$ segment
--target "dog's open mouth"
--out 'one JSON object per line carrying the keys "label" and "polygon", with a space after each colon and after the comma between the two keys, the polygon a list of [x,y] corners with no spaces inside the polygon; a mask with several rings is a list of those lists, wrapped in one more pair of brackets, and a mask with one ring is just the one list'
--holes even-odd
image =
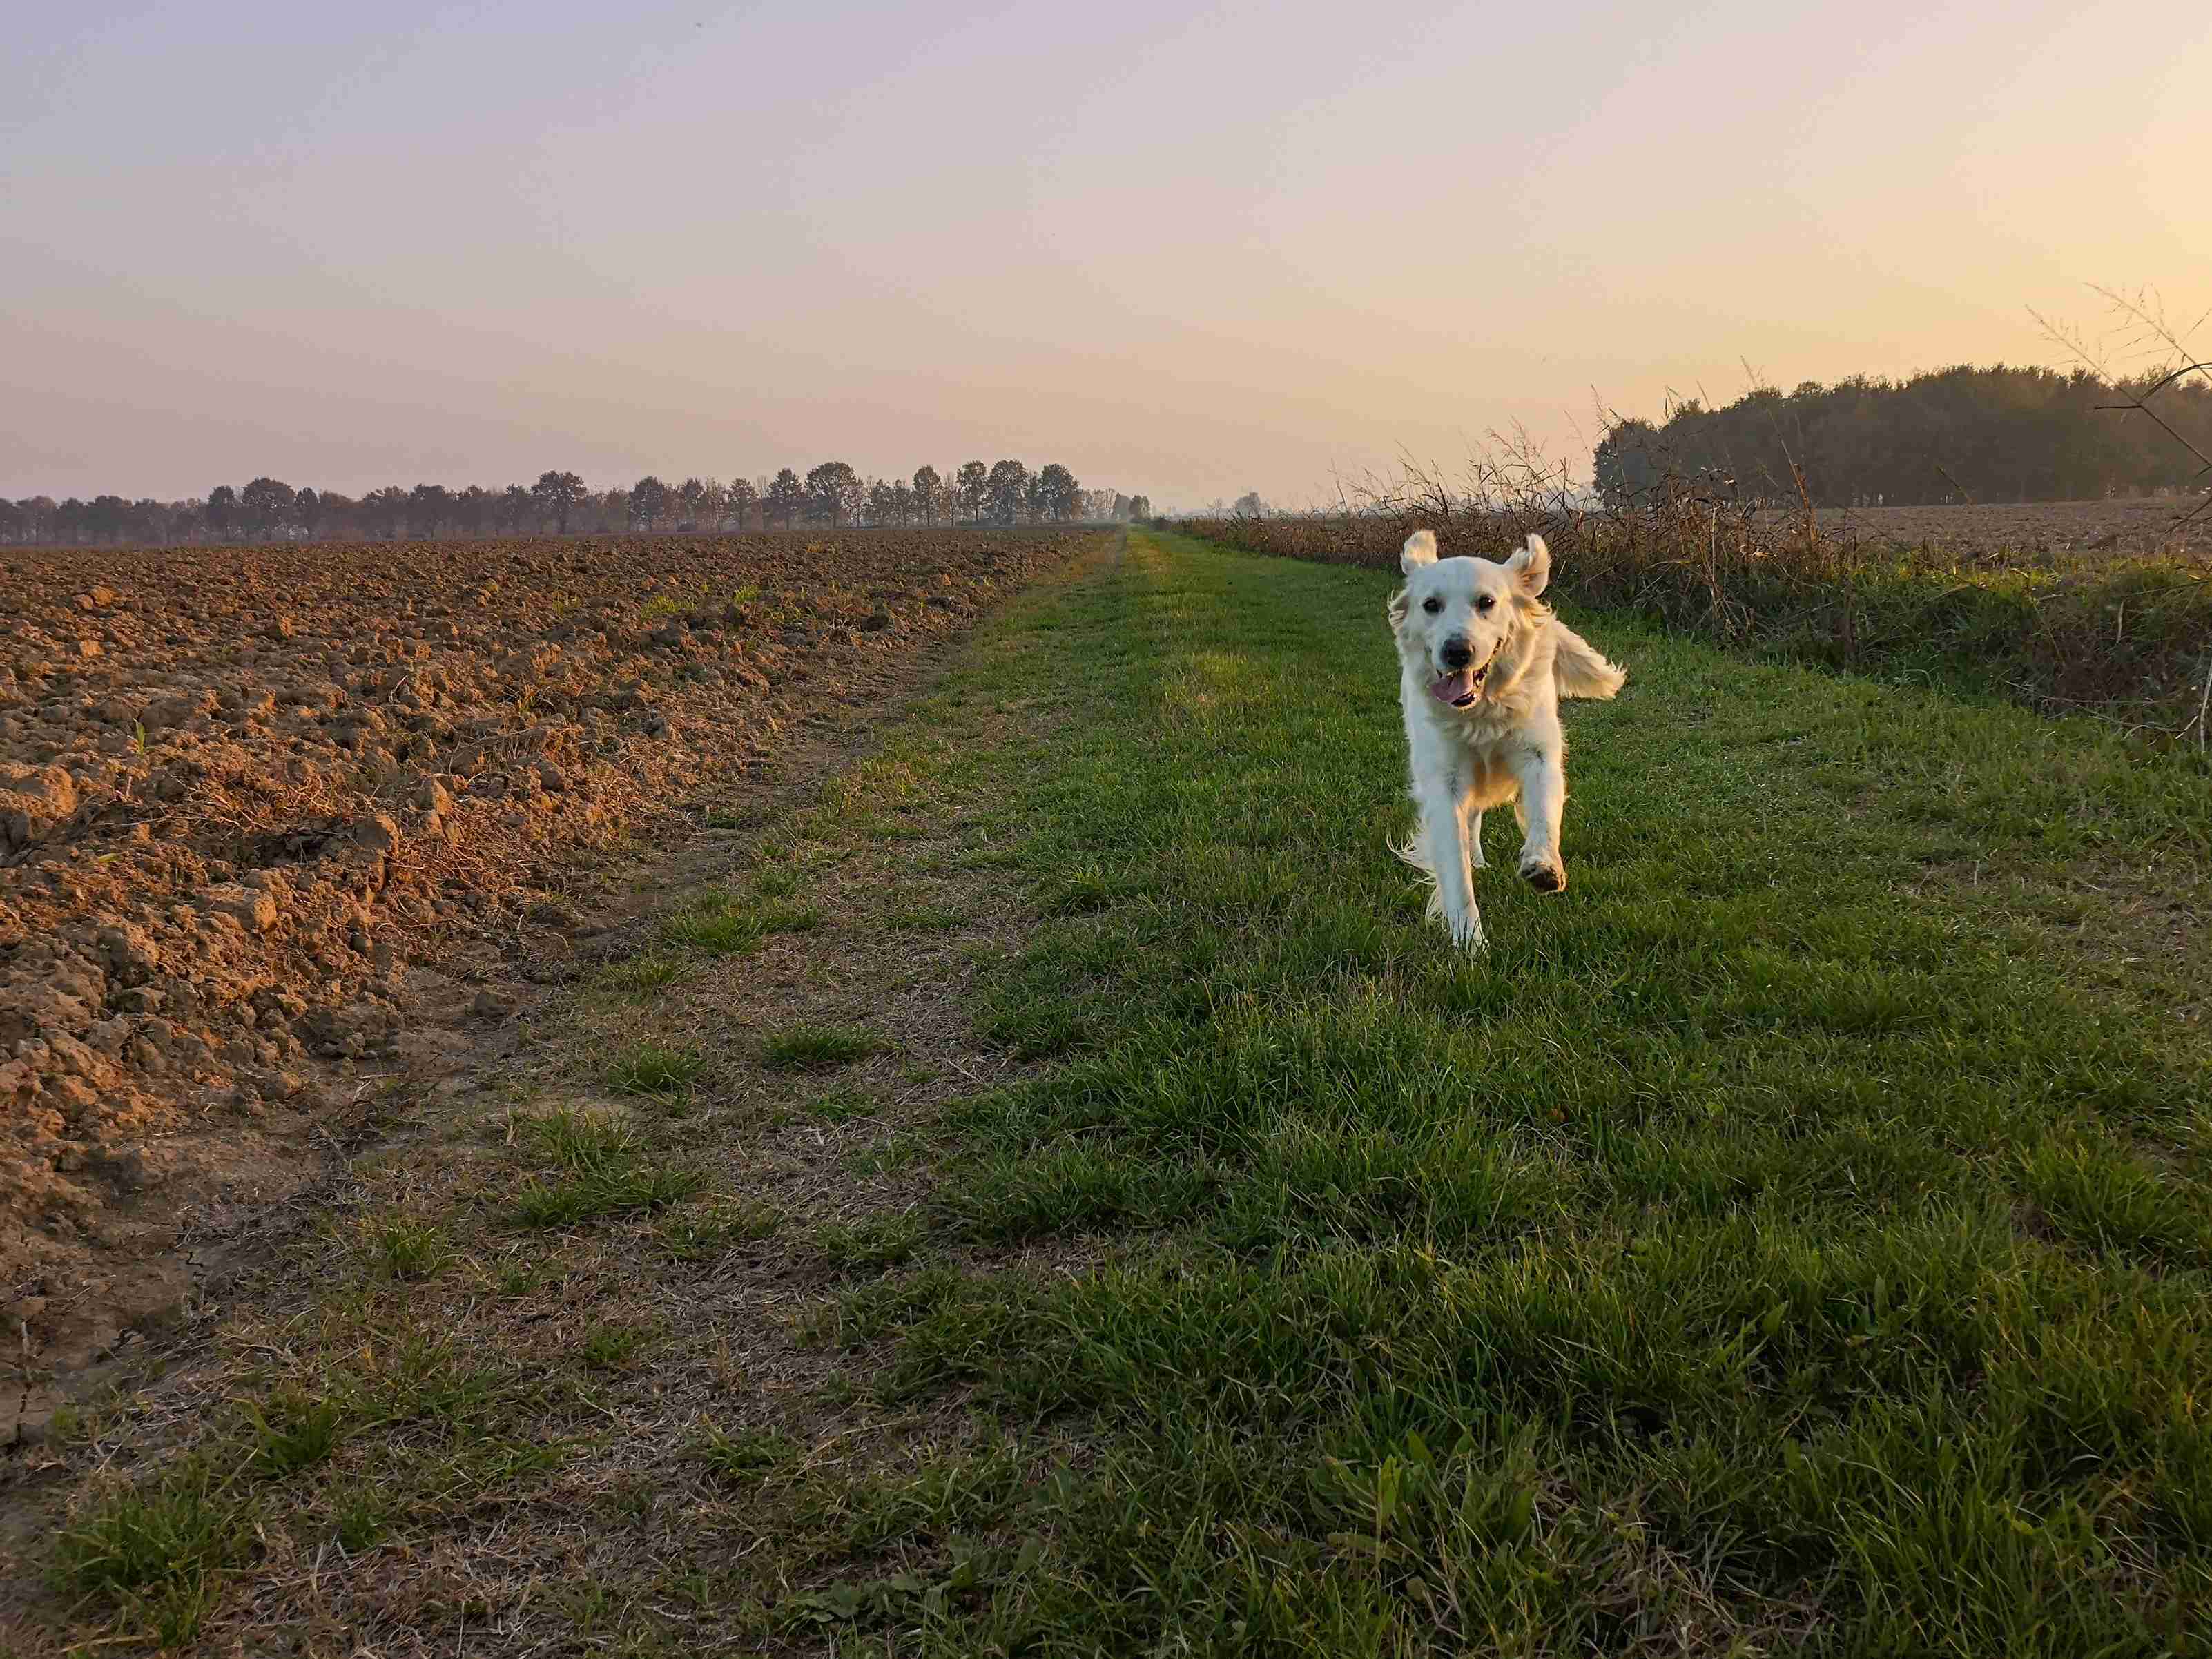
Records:
{"label": "dog's open mouth", "polygon": [[1463,709],[1472,707],[1481,692],[1488,672],[1504,641],[1501,639],[1492,648],[1490,654],[1480,666],[1455,670],[1433,680],[1429,688],[1431,696],[1452,708]]}
{"label": "dog's open mouth", "polygon": [[1462,669],[1437,678],[1429,687],[1431,696],[1452,707],[1462,708],[1471,707],[1488,672],[1486,663],[1481,669]]}
{"label": "dog's open mouth", "polygon": [[1495,647],[1490,656],[1478,667],[1456,670],[1434,679],[1428,689],[1434,697],[1451,707],[1463,709],[1473,706],[1480,695],[1497,653]]}

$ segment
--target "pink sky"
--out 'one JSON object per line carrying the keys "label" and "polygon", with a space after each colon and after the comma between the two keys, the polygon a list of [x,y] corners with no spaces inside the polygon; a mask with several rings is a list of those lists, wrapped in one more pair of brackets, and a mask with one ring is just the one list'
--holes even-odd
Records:
{"label": "pink sky", "polygon": [[198,6],[50,5],[18,22],[0,73],[0,494],[191,495],[260,473],[354,492],[386,482],[501,483],[563,466],[604,487],[650,471],[726,477],[842,458],[868,474],[1015,455],[1179,507],[1251,490],[1296,505],[1401,448],[1450,463],[1489,428],[1516,422],[1577,459],[1598,430],[1593,404],[1656,415],[1668,390],[1733,397],[1752,368],[1779,385],[1974,361],[2056,362],[2026,308],[2096,323],[2088,283],[2159,285],[2178,313],[2212,306],[2212,230],[2202,178],[2212,143],[2212,31],[2200,4],[1597,5],[939,7],[828,4],[320,8],[219,0]]}

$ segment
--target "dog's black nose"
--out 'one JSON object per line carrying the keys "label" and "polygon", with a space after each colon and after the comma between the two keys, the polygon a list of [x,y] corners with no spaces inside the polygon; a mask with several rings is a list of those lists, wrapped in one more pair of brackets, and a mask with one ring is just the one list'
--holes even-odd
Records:
{"label": "dog's black nose", "polygon": [[1445,668],[1455,670],[1464,668],[1471,663],[1473,655],[1471,647],[1464,640],[1452,640],[1445,643],[1441,649],[1441,658]]}

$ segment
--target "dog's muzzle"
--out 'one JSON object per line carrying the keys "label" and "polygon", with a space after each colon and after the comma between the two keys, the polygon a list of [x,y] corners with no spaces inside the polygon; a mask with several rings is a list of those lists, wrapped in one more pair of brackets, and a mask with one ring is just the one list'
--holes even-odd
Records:
{"label": "dog's muzzle", "polygon": [[1474,706],[1497,653],[1497,647],[1480,666],[1472,666],[1472,652],[1464,642],[1455,641],[1445,645],[1441,653],[1447,672],[1432,681],[1428,688],[1431,696],[1449,706],[1463,709]]}

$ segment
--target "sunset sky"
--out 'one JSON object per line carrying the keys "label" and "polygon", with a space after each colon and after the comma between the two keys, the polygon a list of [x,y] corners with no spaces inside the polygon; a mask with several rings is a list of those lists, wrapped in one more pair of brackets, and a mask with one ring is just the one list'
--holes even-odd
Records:
{"label": "sunset sky", "polygon": [[2058,362],[2027,308],[2097,324],[2092,283],[2159,286],[2177,314],[2211,307],[2212,22],[2195,3],[1526,4],[952,5],[790,4],[106,5],[27,7],[0,61],[0,494],[191,495],[260,473],[352,492],[386,483],[501,483],[563,466],[600,488],[641,474],[745,476],[842,458],[867,475],[1013,455],[1180,507],[1249,490],[1296,505],[1402,448],[1451,463],[1487,429],[1517,422],[1579,463],[1599,429],[1598,406],[1656,415],[1668,390],[1731,398],[1753,369],[1779,385],[1968,361]]}

